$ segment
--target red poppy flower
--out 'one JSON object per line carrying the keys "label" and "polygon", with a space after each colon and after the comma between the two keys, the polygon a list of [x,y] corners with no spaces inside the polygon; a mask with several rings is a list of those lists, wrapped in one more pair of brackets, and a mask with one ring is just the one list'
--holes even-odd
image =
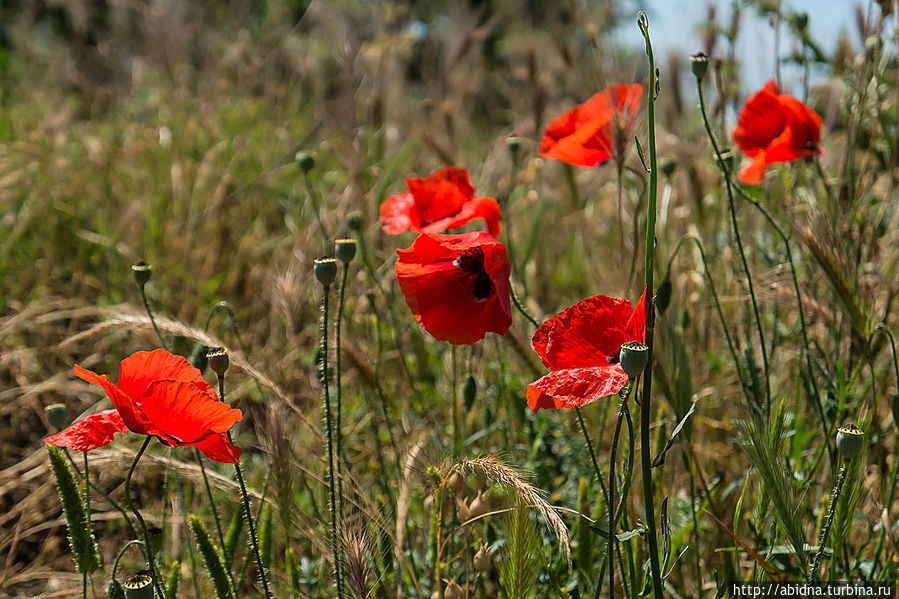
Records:
{"label": "red poppy flower", "polygon": [[738,178],[746,184],[759,184],[768,165],[773,163],[786,162],[822,153],[818,146],[822,119],[809,107],[794,97],[782,94],[774,80],[769,80],[765,86],[750,97],[740,112],[737,125],[733,131],[734,143],[754,161],[739,172]]}
{"label": "red poppy flower", "polygon": [[449,167],[436,171],[425,178],[410,178],[405,181],[409,191],[389,196],[380,206],[380,219],[382,230],[386,233],[394,235],[410,231],[422,233],[439,233],[449,229],[459,227],[478,217],[485,221],[489,232],[497,238],[501,232],[501,210],[496,200],[488,197],[475,198],[468,171],[458,167]]}
{"label": "red poppy flower", "polygon": [[171,447],[193,445],[211,459],[223,463],[237,463],[242,450],[230,442],[225,434],[242,416],[241,411],[219,401],[213,389],[202,377],[201,373],[183,357],[174,355],[163,349],[158,349],[151,352],[137,352],[121,362],[117,386],[113,384],[106,375],[100,376],[75,364],[75,375],[90,383],[102,386],[115,406],[125,426],[136,433],[155,436]]}
{"label": "red poppy flower", "polygon": [[462,234],[420,235],[408,249],[397,250],[396,275],[407,304],[423,328],[435,338],[455,344],[471,344],[483,338],[488,331],[503,335],[511,325],[511,311],[509,291],[510,266],[504,246],[486,231]]}
{"label": "red poppy flower", "polygon": [[642,85],[618,83],[598,92],[585,102],[552,120],[546,127],[540,148],[540,156],[556,159],[575,166],[592,167],[607,161],[613,156],[622,161],[625,148],[631,138],[643,90]]}
{"label": "red poppy flower", "polygon": [[527,386],[527,401],[530,408],[536,412],[543,408],[567,408],[583,406],[621,390],[629,378],[618,363],[621,346],[628,341],[643,341],[645,332],[645,291],[634,308],[628,300],[599,295],[585,299],[559,313],[541,325],[532,338],[533,346],[545,366],[554,371]]}
{"label": "red poppy flower", "polygon": [[66,447],[84,452],[103,447],[112,441],[116,433],[125,433],[129,430],[125,425],[120,414],[114,409],[99,412],[77,421],[61,431],[44,439],[45,442],[59,447]]}

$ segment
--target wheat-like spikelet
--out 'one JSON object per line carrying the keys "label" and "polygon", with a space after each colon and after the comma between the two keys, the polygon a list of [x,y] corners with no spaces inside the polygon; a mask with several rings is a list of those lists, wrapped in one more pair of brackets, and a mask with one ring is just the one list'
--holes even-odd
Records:
{"label": "wheat-like spikelet", "polygon": [[538,511],[559,540],[563,553],[567,560],[570,554],[569,535],[566,526],[554,507],[543,499],[541,491],[526,480],[526,474],[503,463],[498,457],[490,455],[474,458],[464,458],[454,466],[454,470],[473,473],[511,488],[524,504]]}
{"label": "wheat-like spikelet", "polygon": [[348,528],[343,531],[343,542],[345,553],[345,560],[347,583],[347,587],[352,599],[365,599],[370,595],[372,584],[372,575],[370,558],[372,554],[368,537],[362,529],[358,528],[352,529]]}

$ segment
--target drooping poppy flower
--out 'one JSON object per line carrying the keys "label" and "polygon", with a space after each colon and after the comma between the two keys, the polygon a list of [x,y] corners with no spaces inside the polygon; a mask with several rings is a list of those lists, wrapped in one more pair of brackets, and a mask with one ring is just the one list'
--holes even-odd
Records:
{"label": "drooping poppy flower", "polygon": [[496,200],[489,197],[474,197],[475,191],[470,182],[468,170],[456,167],[447,167],[434,172],[426,178],[408,178],[405,183],[410,191],[389,196],[380,206],[380,219],[382,230],[388,234],[395,235],[410,231],[422,233],[440,233],[450,229],[460,227],[474,219],[484,219],[489,232],[497,238],[501,232],[501,210]]}
{"label": "drooping poppy flower", "polygon": [[488,232],[474,232],[464,234],[420,235],[409,248],[397,250],[396,275],[407,304],[423,328],[435,338],[455,344],[471,344],[483,338],[488,331],[503,335],[511,325],[511,311],[509,289],[510,266],[505,247]]}
{"label": "drooping poppy flower", "polygon": [[114,408],[93,414],[77,421],[59,432],[44,439],[45,442],[59,447],[65,447],[84,452],[103,447],[112,441],[116,434],[129,432],[121,416]]}
{"label": "drooping poppy flower", "polygon": [[614,157],[623,163],[624,152],[632,136],[636,118],[643,91],[643,85],[618,83],[600,91],[584,102],[552,120],[546,127],[540,148],[540,156],[559,160],[575,166],[590,167],[596,166]]}
{"label": "drooping poppy flower", "polygon": [[103,387],[128,429],[136,433],[155,436],[171,447],[193,445],[211,459],[221,463],[237,463],[242,450],[230,442],[225,434],[243,416],[240,411],[219,400],[213,389],[202,377],[201,373],[183,357],[174,355],[163,349],[158,349],[151,352],[138,352],[123,360],[120,365],[118,384],[114,386],[107,376],[99,375],[75,364],[74,374],[85,381]]}
{"label": "drooping poppy flower", "polygon": [[738,179],[748,184],[760,184],[768,164],[786,162],[823,153],[818,146],[822,119],[809,107],[794,97],[781,93],[775,81],[771,80],[749,98],[740,112],[733,136],[736,146],[754,160],[738,173]]}
{"label": "drooping poppy flower", "polygon": [[538,328],[532,339],[533,346],[545,366],[553,371],[527,386],[526,396],[529,407],[536,412],[543,408],[564,408],[579,407],[620,391],[629,379],[618,361],[622,345],[631,342],[642,342],[645,334],[645,291],[634,308],[628,300],[599,295],[585,299],[555,315]]}

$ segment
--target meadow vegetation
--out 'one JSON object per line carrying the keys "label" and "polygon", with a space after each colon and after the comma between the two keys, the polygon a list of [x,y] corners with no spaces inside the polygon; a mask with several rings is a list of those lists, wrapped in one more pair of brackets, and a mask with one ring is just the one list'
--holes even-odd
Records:
{"label": "meadow vegetation", "polygon": [[[147,536],[127,505],[132,497],[148,527],[159,527],[158,597],[511,597],[718,597],[730,580],[897,580],[899,576],[899,369],[894,338],[899,272],[899,32],[896,1],[866,2],[838,45],[811,37],[808,16],[766,0],[735,1],[733,20],[698,23],[708,70],[697,76],[690,56],[655,56],[659,88],[643,48],[617,45],[612,29],[637,26],[637,13],[616,2],[422,1],[413,3],[281,0],[189,3],[165,1],[21,3],[0,6],[0,566],[0,598],[103,596],[147,565]],[[385,234],[379,220],[382,203],[417,178],[450,166],[468,169],[476,195],[497,199],[512,305],[508,332],[454,345],[421,328],[411,312],[396,253],[413,245],[415,233]],[[241,450],[239,471],[194,449],[146,442],[158,435],[173,445],[193,444],[164,427],[123,434],[89,454],[90,500],[83,505],[83,452],[48,447],[42,440],[78,419],[114,407],[101,388],[73,375],[74,364],[116,380],[122,360],[162,346],[200,366],[210,390],[242,413],[228,435]],[[534,333],[551,317],[597,293],[637,302],[647,282],[646,315],[656,314],[647,373],[580,409],[531,409],[529,385],[552,371]],[[741,80],[740,14],[769,16],[801,77],[780,87],[821,118],[820,139],[786,162],[771,163],[757,185],[743,182],[747,159],[731,134],[752,90]],[[616,158],[591,169],[540,156],[544,131],[552,119],[616,83],[643,85],[631,135],[618,140]],[[502,290],[481,251],[479,262],[453,262],[474,280],[474,301]],[[356,255],[322,266],[342,238]],[[71,528],[91,520],[93,542]],[[208,348],[226,348],[226,371],[219,355],[205,359]],[[475,219],[461,228],[470,234],[485,227]]]}

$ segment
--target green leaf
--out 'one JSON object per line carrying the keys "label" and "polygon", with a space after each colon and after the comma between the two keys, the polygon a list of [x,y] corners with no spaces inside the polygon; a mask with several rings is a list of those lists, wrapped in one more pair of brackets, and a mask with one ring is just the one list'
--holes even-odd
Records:
{"label": "green leaf", "polygon": [[672,446],[676,437],[683,428],[690,416],[694,413],[696,405],[695,400],[691,405],[687,412],[681,420],[673,430],[663,450],[655,459],[652,464],[653,467],[658,467],[664,464],[666,454]]}
{"label": "green leaf", "polygon": [[645,156],[644,151],[640,142],[638,138],[635,135],[635,141],[639,157],[642,165],[644,169],[648,174],[652,171],[646,165]]}

